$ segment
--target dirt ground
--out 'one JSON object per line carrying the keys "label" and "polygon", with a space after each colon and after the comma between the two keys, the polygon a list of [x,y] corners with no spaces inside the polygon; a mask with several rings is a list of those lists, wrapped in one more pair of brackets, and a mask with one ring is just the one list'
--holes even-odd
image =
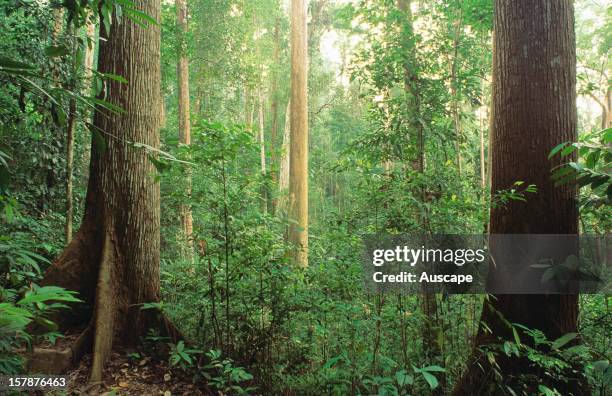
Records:
{"label": "dirt ground", "polygon": [[[69,379],[67,392],[60,394],[73,395],[102,395],[106,396],[121,395],[162,395],[166,396],[179,395],[213,395],[218,394],[207,389],[199,387],[191,383],[191,379],[185,376],[168,366],[167,362],[153,359],[145,356],[134,358],[114,353],[105,368],[102,384],[93,385],[89,384],[88,377],[91,364],[91,356],[87,355],[82,359],[79,366],[68,373]],[[54,396],[60,393],[47,393]]]}

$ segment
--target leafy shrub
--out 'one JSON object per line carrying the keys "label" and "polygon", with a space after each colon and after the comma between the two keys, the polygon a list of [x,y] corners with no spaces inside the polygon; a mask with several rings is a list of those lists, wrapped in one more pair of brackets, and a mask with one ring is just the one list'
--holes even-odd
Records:
{"label": "leafy shrub", "polygon": [[[29,347],[34,338],[49,340],[52,344],[59,335],[57,325],[47,318],[58,310],[68,308],[63,302],[80,302],[74,293],[58,287],[50,286],[39,287],[33,286],[32,290],[26,292],[22,298],[17,299],[13,290],[7,289],[0,289],[3,293],[0,297],[0,374],[16,374],[23,373],[24,358],[17,353],[17,349],[23,346]],[[28,327],[33,322],[46,331],[40,334],[31,334]]]}

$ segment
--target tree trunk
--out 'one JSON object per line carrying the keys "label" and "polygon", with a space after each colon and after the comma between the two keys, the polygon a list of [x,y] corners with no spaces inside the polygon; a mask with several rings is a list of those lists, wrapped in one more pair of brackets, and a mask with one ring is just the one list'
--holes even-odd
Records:
{"label": "tree trunk", "polygon": [[610,87],[608,87],[605,97],[601,101],[597,96],[592,93],[589,93],[589,96],[600,106],[601,110],[601,130],[606,129],[612,127],[612,114],[610,110],[612,107],[612,91]]}
{"label": "tree trunk", "polygon": [[290,149],[289,206],[289,216],[291,220],[288,231],[288,240],[294,247],[292,256],[296,264],[301,267],[306,267],[308,263],[308,89],[307,85],[308,79],[307,6],[307,0],[292,0],[291,19],[291,116],[290,128],[291,132]]}
{"label": "tree trunk", "polygon": [[259,132],[260,154],[261,173],[264,180],[262,187],[262,212],[267,213],[267,194],[266,177],[267,173],[266,168],[265,140],[264,129],[264,98],[260,89],[259,91],[259,106],[258,110]]}
{"label": "tree trunk", "polygon": [[[551,162],[547,159],[550,150],[560,142],[575,141],[577,116],[575,95],[576,63],[573,6],[572,0],[531,0],[524,2],[496,0],[494,45],[492,151],[492,191],[507,189],[517,180],[536,185],[539,191],[528,202],[512,201],[504,207],[492,208],[490,234],[577,234],[577,218],[576,191],[572,185],[555,187],[550,177]],[[501,320],[499,313],[510,323],[520,323],[530,328],[540,329],[548,338],[553,340],[567,333],[576,331],[578,308],[578,295],[498,295],[486,302],[483,308],[480,328],[475,341],[477,347],[498,341],[496,337],[511,339],[511,329]],[[582,395],[590,393],[578,375],[568,374],[568,383],[551,381],[521,358],[511,359],[500,353],[497,359],[505,385],[517,388],[517,376],[533,373],[536,379],[527,384],[529,393],[537,393],[537,386],[542,383],[564,394]],[[475,349],[466,373],[455,389],[454,395],[475,395],[494,394],[499,384],[487,359]]]}
{"label": "tree trunk", "polygon": [[[77,291],[85,302],[78,317],[73,311],[70,316],[94,328],[93,364],[90,380],[95,383],[101,380],[103,365],[116,345],[135,345],[150,326],[160,324],[152,313],[140,309],[142,303],[159,301],[160,223],[160,185],[150,176],[156,171],[144,150],[133,146],[132,142],[142,143],[155,148],[159,147],[160,58],[160,28],[156,25],[142,27],[126,17],[119,23],[115,18],[110,35],[100,43],[99,71],[123,76],[129,83],[108,81],[103,96],[105,100],[124,109],[122,113],[112,112],[98,107],[94,117],[95,132],[104,136],[105,144],[92,144],[91,163],[84,218],[81,227],[70,244],[46,272],[43,284],[56,285]],[[160,0],[135,0],[135,7],[158,21],[160,16]]]}
{"label": "tree trunk", "polygon": [[[188,12],[186,0],[176,0],[177,35],[178,55],[177,69],[178,91],[178,110],[179,144],[187,145],[191,145],[190,118],[190,102],[188,61],[186,47],[186,35],[188,28]],[[185,257],[189,259],[193,258],[193,220],[191,208],[189,204],[183,203],[180,208],[183,236],[186,242]],[[189,198],[191,194],[192,186],[191,170],[187,168],[185,195]]]}
{"label": "tree trunk", "polygon": [[484,190],[486,187],[486,173],[485,150],[485,142],[484,138],[485,120],[485,114],[479,113],[479,140],[480,152],[479,150],[480,158],[480,174],[481,188]]}
{"label": "tree trunk", "polygon": [[[420,93],[416,84],[419,78],[418,73],[410,64],[416,65],[418,61],[414,60],[404,65],[404,89],[408,99],[407,108],[409,116],[409,124],[414,134],[414,139],[416,146],[416,156],[412,166],[415,171],[422,174],[425,169],[425,140],[423,124],[419,121],[421,117],[420,110]],[[438,335],[441,330],[438,319],[438,304],[436,296],[424,286],[419,301],[424,318],[421,332],[424,350],[429,363],[444,363],[438,362],[442,355],[441,346],[438,342]],[[406,26],[402,29],[402,41],[405,51],[410,54],[414,54],[416,50],[414,42],[413,19],[410,0],[398,0],[397,7],[407,16],[403,22]],[[424,232],[431,232],[427,216],[425,213],[418,219]],[[425,202],[425,190],[421,187],[417,193],[421,202]],[[445,384],[445,376],[439,376],[442,385],[434,391],[437,394],[442,391]]]}
{"label": "tree trunk", "polygon": [[86,92],[90,92],[91,88],[91,81],[93,73],[94,58],[95,52],[95,40],[96,26],[91,19],[92,18],[91,13],[86,24],[86,28],[87,44],[84,58],[85,78],[85,88]]}
{"label": "tree trunk", "polygon": [[451,76],[450,80],[451,98],[451,109],[455,134],[455,145],[458,176],[461,177],[462,171],[461,146],[461,125],[460,100],[457,89],[458,85],[457,76],[457,70],[459,58],[459,50],[461,35],[463,12],[462,14],[462,7],[459,11],[460,14],[458,19],[455,23],[455,27],[453,43],[453,57],[451,63]]}
{"label": "tree trunk", "polygon": [[[84,60],[84,80],[82,88],[84,95],[91,97],[93,76],[96,47],[99,42],[96,38],[96,25],[93,19],[93,15],[90,11],[86,25],[86,46]],[[84,146],[81,155],[80,163],[83,171],[86,173],[87,169],[86,169],[90,161],[90,148],[88,144],[84,144]],[[85,116],[87,119],[87,123],[92,123],[93,111],[89,112]]]}
{"label": "tree trunk", "polygon": [[251,95],[251,91],[248,86],[246,81],[245,83],[244,90],[244,107],[245,125],[248,131],[252,131],[253,117],[253,107]]}
{"label": "tree trunk", "polygon": [[279,189],[280,197],[278,203],[278,209],[284,213],[287,211],[287,199],[286,195],[289,187],[289,169],[290,147],[290,118],[291,100],[289,100],[286,108],[284,128],[281,150],[281,158],[279,166]]}
{"label": "tree trunk", "polygon": [[612,128],[612,87],[609,85],[606,92],[606,110],[604,115],[603,113],[601,118],[605,120],[605,124],[604,124],[602,129],[611,128]]}
{"label": "tree trunk", "polygon": [[[271,117],[270,156],[270,174],[273,186],[277,182],[279,166],[277,163],[278,108],[278,69],[280,66],[280,19],[277,15],[275,19],[274,38],[274,61],[272,71],[271,94]],[[272,197],[271,204],[272,213],[274,213],[277,203],[276,199]]]}
{"label": "tree trunk", "polygon": [[[487,186],[492,197],[494,193],[492,189],[492,154],[494,142],[493,126],[495,118],[494,99],[496,90],[496,86],[492,82],[490,100],[488,107],[488,126],[489,134],[488,139],[487,162],[486,176],[487,180]],[[491,203],[490,201],[486,208],[484,229],[486,234],[490,234],[490,225]],[[492,59],[491,81],[495,81],[495,75],[497,68],[496,58],[493,54]],[[492,31],[492,53],[495,54],[495,30]]]}
{"label": "tree trunk", "polygon": [[65,233],[65,241],[66,245],[69,244],[72,239],[73,231],[73,226],[72,222],[73,218],[73,176],[74,154],[74,136],[76,125],[76,112],[77,108],[75,99],[71,98],[69,102],[69,111],[68,122],[66,132],[66,160],[65,201],[66,206]]}

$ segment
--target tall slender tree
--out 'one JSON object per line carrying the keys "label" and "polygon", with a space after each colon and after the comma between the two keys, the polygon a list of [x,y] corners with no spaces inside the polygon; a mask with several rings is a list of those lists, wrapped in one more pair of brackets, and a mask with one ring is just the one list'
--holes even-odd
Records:
{"label": "tall slender tree", "polygon": [[[157,316],[140,309],[142,303],[159,300],[160,226],[160,185],[151,175],[156,171],[148,157],[156,152],[149,153],[133,144],[138,143],[157,149],[159,144],[160,58],[160,28],[156,25],[143,26],[126,17],[118,20],[115,16],[109,35],[103,28],[99,56],[99,72],[123,76],[128,82],[108,81],[100,97],[124,110],[116,113],[99,106],[95,111],[90,171],[84,216],[79,231],[61,255],[46,272],[43,284],[56,285],[77,291],[85,303],[80,311],[71,313],[72,322],[88,324],[93,334],[93,364],[90,379],[95,382],[101,380],[103,367],[114,345],[135,345],[149,327],[160,325]],[[160,16],[160,0],[135,0],[135,7],[157,21]]]}
{"label": "tall slender tree", "polygon": [[304,267],[308,266],[308,86],[308,46],[307,23],[307,0],[292,0],[291,17],[291,115],[290,127],[291,135],[290,140],[289,215],[291,220],[288,232],[288,241],[294,245],[293,258],[298,266]]}
{"label": "tall slender tree", "polygon": [[277,208],[282,212],[286,214],[287,208],[287,199],[286,195],[289,187],[289,168],[290,146],[290,122],[291,100],[289,100],[286,107],[284,127],[281,148],[281,156],[279,166],[279,176],[278,184],[280,197],[277,204]]}
{"label": "tall slender tree", "polygon": [[[573,0],[531,0],[520,2],[509,0],[495,0],[494,30],[492,153],[492,191],[507,189],[517,180],[536,185],[539,191],[527,203],[514,201],[503,207],[494,207],[491,212],[490,234],[574,234],[578,233],[576,195],[575,188],[569,185],[555,187],[550,177],[551,164],[547,158],[551,148],[564,141],[575,141],[577,117],[576,104],[576,65]],[[561,295],[498,295],[485,301],[475,346],[498,342],[496,337],[512,338],[508,323],[520,323],[530,328],[541,330],[548,338],[553,340],[567,333],[575,332],[577,327],[578,299],[576,294]],[[499,381],[493,375],[493,367],[487,359],[475,351],[465,376],[455,389],[454,395],[468,395],[493,394]],[[510,358],[501,353],[496,361],[508,386],[518,385],[512,382],[523,374],[537,374],[531,378],[545,378],[537,373],[537,367],[520,358]],[[580,375],[567,372],[567,381],[543,380],[547,386],[556,388],[561,394],[591,394],[581,381]],[[536,392],[540,379],[528,385]]]}
{"label": "tall slender tree", "polygon": [[[423,123],[419,121],[422,117],[421,102],[421,95],[419,83],[421,78],[418,68],[418,61],[415,55],[416,51],[413,16],[411,8],[411,0],[398,0],[397,5],[403,16],[401,23],[401,39],[403,54],[403,65],[404,89],[406,97],[406,111],[411,138],[416,148],[416,154],[412,164],[413,170],[421,174],[425,172],[425,132]],[[427,357],[432,361],[441,357],[441,346],[438,340],[438,305],[436,296],[424,286],[423,293],[420,297],[420,303],[424,316],[422,331],[422,340]],[[419,224],[423,232],[431,232],[427,212],[419,215]],[[425,190],[421,187],[416,192],[423,204],[425,201]],[[444,383],[444,377],[440,377]],[[441,386],[436,392],[440,392]]]}
{"label": "tall slender tree", "polygon": [[261,173],[264,180],[264,184],[262,187],[262,212],[267,213],[268,203],[268,196],[267,185],[265,180],[267,175],[266,156],[265,148],[264,113],[264,96],[260,87],[258,91],[258,119],[259,125],[258,132],[258,136],[260,147],[260,159]]}
{"label": "tall slender tree", "polygon": [[[189,70],[186,46],[186,34],[188,30],[188,9],[186,0],[176,0],[177,42],[178,55],[177,66],[178,94],[178,115],[179,143],[187,146],[191,144],[190,105],[189,80]],[[189,204],[182,204],[180,208],[183,235],[187,243],[186,256],[191,257],[193,253],[193,220],[191,208]],[[188,176],[185,191],[187,198],[191,195],[192,186],[191,181],[190,169],[187,169]]]}
{"label": "tall slender tree", "polygon": [[[271,78],[271,91],[270,89],[271,102],[270,113],[271,119],[270,154],[270,164],[269,168],[271,181],[273,185],[278,181],[278,174],[280,166],[277,162],[277,154],[279,151],[277,146],[278,134],[279,95],[278,82],[280,63],[280,18],[277,14],[275,18],[274,31],[274,43],[273,60]],[[277,201],[273,193],[270,201],[272,213],[276,211]],[[279,13],[278,6],[276,12]]]}

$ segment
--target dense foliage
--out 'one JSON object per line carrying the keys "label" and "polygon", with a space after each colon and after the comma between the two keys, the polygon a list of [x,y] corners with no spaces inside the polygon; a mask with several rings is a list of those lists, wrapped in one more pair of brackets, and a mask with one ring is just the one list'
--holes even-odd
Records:
{"label": "dense foliage", "polygon": [[[143,341],[142,354],[162,346],[170,366],[223,393],[304,394],[424,394],[450,391],[462,374],[478,324],[484,295],[409,296],[365,293],[362,286],[361,263],[362,236],[376,232],[486,233],[490,206],[512,199],[528,200],[538,189],[518,183],[504,191],[490,191],[488,154],[491,83],[492,1],[413,1],[407,12],[388,0],[335,1],[311,0],[309,28],[310,76],[309,86],[310,158],[310,263],[307,269],[296,269],[287,257],[291,247],[285,240],[287,191],[279,189],[287,102],[289,95],[289,23],[285,1],[273,0],[241,1],[189,0],[189,32],[184,43],[190,63],[192,145],[178,144],[176,68],[177,38],[174,2],[163,2],[161,60],[164,122],[161,128],[161,152],[150,156],[158,172],[151,176],[161,184],[161,274],[162,302],[143,308],[163,310],[180,328],[188,342],[173,343],[153,333]],[[106,30],[115,9],[145,25],[156,23],[132,8],[130,1],[51,2],[20,0],[0,3],[0,374],[21,372],[23,361],[15,351],[42,337],[51,340],[61,336],[48,315],[78,298],[64,289],[38,286],[45,270],[66,245],[62,230],[66,221],[79,222],[83,210],[91,144],[103,146],[105,137],[90,124],[94,104],[120,111],[97,96],[108,79],[121,80],[121,76],[102,75],[84,65],[88,48],[96,58],[98,33],[87,35],[88,23]],[[610,125],[604,124],[609,96],[610,9],[577,0],[578,33],[580,140],[549,148],[552,156],[567,158],[576,150],[580,158],[553,170],[550,176],[562,183],[579,178],[581,232],[605,235],[611,230]],[[605,395],[612,385],[609,296],[603,295],[580,296],[580,332],[549,341],[536,329],[521,329],[530,339],[500,339],[484,349],[484,356],[493,361],[501,354],[524,358],[541,369],[541,378],[524,378],[525,384],[541,381],[540,394],[555,395],[540,379],[558,376],[569,366],[585,371],[595,395]],[[71,116],[75,117],[74,166],[67,169],[67,128]],[[183,234],[180,209],[186,204],[194,214],[193,236]],[[269,168],[262,170],[258,107],[262,97],[265,157]],[[67,171],[75,178],[74,194],[67,196]],[[66,218],[65,199],[74,202],[73,219]],[[521,394],[525,389],[501,389],[509,394]],[[277,118],[272,117],[272,101],[277,101]]]}

